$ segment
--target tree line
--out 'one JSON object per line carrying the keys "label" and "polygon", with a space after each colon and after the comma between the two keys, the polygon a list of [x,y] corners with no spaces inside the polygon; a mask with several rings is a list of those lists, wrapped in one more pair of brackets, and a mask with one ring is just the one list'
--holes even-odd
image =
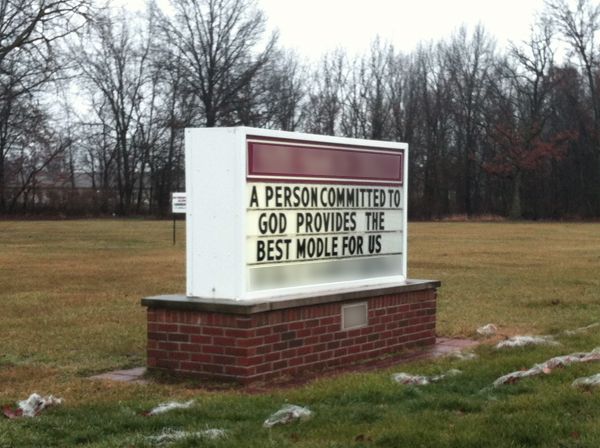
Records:
{"label": "tree line", "polygon": [[452,215],[495,215],[519,219],[587,219],[600,217],[600,5],[590,0],[547,0],[527,40],[501,49],[483,27],[461,28],[442,41],[423,43],[413,52],[402,52],[377,38],[366,53],[355,57],[340,49],[323,55],[318,63],[308,63],[279,44],[277,33],[267,34],[266,17],[254,0],[171,0],[171,9],[166,13],[149,0],[145,14],[97,7],[85,0],[0,0],[0,215],[47,212],[80,215],[169,214],[171,192],[184,190],[183,131],[186,127],[246,126],[410,143],[409,209],[412,219],[437,219]]}

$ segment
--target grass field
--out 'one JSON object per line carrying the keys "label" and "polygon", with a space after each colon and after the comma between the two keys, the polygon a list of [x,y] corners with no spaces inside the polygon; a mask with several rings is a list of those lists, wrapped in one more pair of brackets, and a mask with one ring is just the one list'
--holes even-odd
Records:
{"label": "grass field", "polygon": [[[169,446],[318,447],[529,447],[600,447],[600,389],[582,392],[569,386],[576,377],[600,373],[600,364],[577,365],[499,389],[489,388],[495,378],[511,371],[529,367],[552,356],[600,347],[599,329],[573,336],[559,336],[560,345],[499,351],[484,343],[478,350],[478,361],[441,360],[408,364],[376,372],[347,374],[315,381],[301,387],[251,396],[238,390],[208,391],[193,382],[137,385],[90,381],[89,374],[145,364],[145,309],[139,305],[142,296],[184,291],[184,235],[181,223],[177,246],[171,244],[170,221],[76,221],[22,222],[0,221],[0,404],[13,403],[35,392],[65,397],[65,405],[52,409],[35,419],[0,420],[0,447],[88,446],[92,447],[153,446],[145,436],[158,434],[166,428],[196,431],[209,427],[226,428],[229,437],[219,441],[184,440]],[[438,335],[473,337],[476,327],[493,321],[503,335],[556,333],[600,321],[600,224],[416,223],[409,226],[409,275],[414,278],[442,279],[439,297]],[[261,427],[262,421],[286,402],[309,406],[316,414],[310,421],[266,430]],[[464,374],[421,389],[392,383],[392,372],[438,373],[452,367],[461,369]],[[140,412],[166,400],[195,398],[195,407],[151,418],[141,417]]]}

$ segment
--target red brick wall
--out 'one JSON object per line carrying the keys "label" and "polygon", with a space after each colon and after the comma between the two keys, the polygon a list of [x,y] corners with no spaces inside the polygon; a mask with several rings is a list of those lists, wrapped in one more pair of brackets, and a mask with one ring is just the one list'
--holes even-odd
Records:
{"label": "red brick wall", "polygon": [[[148,308],[148,368],[166,370],[175,373],[249,382],[287,375],[296,376],[304,372],[344,367],[360,361],[369,360],[419,346],[433,345],[435,341],[436,295],[435,288],[420,291],[381,296],[363,300],[323,304],[245,315],[153,308]],[[347,303],[368,302],[368,327],[345,331],[341,331],[341,307]]]}

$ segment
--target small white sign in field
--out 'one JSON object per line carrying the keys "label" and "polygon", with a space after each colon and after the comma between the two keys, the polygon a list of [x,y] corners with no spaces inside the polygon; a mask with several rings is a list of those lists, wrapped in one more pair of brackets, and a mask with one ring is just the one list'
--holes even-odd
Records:
{"label": "small white sign in field", "polygon": [[187,196],[185,192],[172,192],[172,214],[181,213],[185,214],[187,210]]}

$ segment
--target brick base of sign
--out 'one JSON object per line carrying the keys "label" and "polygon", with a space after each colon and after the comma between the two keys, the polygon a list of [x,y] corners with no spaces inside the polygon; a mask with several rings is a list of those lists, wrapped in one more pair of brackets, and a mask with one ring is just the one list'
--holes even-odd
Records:
{"label": "brick base of sign", "polygon": [[[297,298],[290,300],[244,303],[172,296],[149,297],[142,300],[142,305],[147,306],[148,326],[147,365],[150,370],[166,371],[174,374],[247,383],[282,377],[302,376],[308,373],[347,367],[353,364],[375,360],[413,348],[433,345],[435,341],[436,309],[436,292],[439,282],[414,280],[402,285],[364,291],[341,292],[327,296]],[[366,301],[368,308],[368,320],[362,328],[342,330],[342,306]]]}

